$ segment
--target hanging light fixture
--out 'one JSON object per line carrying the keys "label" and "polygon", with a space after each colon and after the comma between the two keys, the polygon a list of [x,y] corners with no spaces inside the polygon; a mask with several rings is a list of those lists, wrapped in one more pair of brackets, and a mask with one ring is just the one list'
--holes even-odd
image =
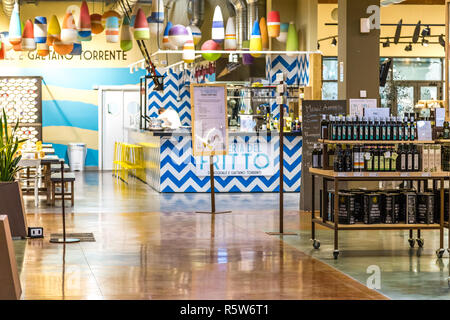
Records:
{"label": "hanging light fixture", "polygon": [[396,29],[394,40],[394,43],[397,44],[398,44],[401,34],[402,24],[402,18],[398,23]]}
{"label": "hanging light fixture", "polygon": [[419,20],[415,27],[412,39],[413,43],[417,43],[419,39],[420,31],[421,21]]}
{"label": "hanging light fixture", "polygon": [[423,37],[430,36],[431,32],[431,29],[428,25],[427,27],[423,29],[421,34]]}
{"label": "hanging light fixture", "polygon": [[441,46],[445,48],[445,41],[444,36],[442,33],[439,37],[439,42]]}
{"label": "hanging light fixture", "polygon": [[333,39],[331,43],[332,46],[336,46],[337,45],[337,41],[335,37],[333,37]]}

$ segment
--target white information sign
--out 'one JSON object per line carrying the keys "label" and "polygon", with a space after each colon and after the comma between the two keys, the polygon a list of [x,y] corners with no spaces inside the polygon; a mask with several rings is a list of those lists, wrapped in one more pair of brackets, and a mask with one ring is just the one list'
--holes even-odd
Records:
{"label": "white information sign", "polygon": [[227,99],[226,85],[218,84],[191,84],[191,105],[192,127],[193,156],[200,156],[222,155],[227,154],[228,148],[228,127],[226,103]]}
{"label": "white information sign", "polygon": [[390,109],[388,108],[375,108],[369,107],[364,110],[364,116],[370,118],[378,117],[379,118],[386,118],[390,116]]}
{"label": "white information sign", "polygon": [[354,116],[363,117],[364,115],[364,110],[367,108],[377,108],[377,99],[349,99],[350,115]]}

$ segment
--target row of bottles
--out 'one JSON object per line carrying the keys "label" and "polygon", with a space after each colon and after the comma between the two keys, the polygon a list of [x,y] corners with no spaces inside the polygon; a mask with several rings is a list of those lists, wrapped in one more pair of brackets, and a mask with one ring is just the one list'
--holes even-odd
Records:
{"label": "row of bottles", "polygon": [[[293,113],[289,114],[289,115],[285,112],[283,119],[284,124],[283,127],[284,132],[293,132],[300,133],[302,132],[301,125],[301,121],[297,117],[294,121],[293,118]],[[266,129],[269,131],[273,131],[278,130],[279,119],[274,119],[270,113],[267,113],[266,118],[265,116],[266,125]]]}
{"label": "row of bottles", "polygon": [[370,117],[342,116],[343,115],[336,116],[330,115],[328,119],[326,115],[322,115],[321,126],[321,139],[326,139],[338,141],[352,140],[353,141],[404,141],[415,140],[417,137],[417,124],[413,116],[403,118],[391,116],[386,118]]}
{"label": "row of bottles", "polygon": [[[331,156],[334,172],[393,172],[397,171],[408,172],[413,172],[422,171],[423,166],[429,166],[431,156],[431,152],[424,153],[424,158],[415,145],[401,145],[397,148],[394,146],[385,146],[381,145],[375,146],[368,145],[364,146],[355,145],[355,146],[346,145],[342,147],[338,144],[334,150],[328,150]],[[313,159],[313,168],[323,168],[323,152],[317,143],[312,153]],[[433,152],[433,167],[435,158],[439,156]],[[429,171],[437,171],[438,168],[426,170]],[[421,162],[426,157],[426,161]]]}

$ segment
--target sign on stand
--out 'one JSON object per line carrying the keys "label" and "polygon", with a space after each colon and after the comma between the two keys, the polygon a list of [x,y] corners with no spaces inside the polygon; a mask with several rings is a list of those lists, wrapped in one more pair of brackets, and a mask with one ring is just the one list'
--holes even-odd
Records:
{"label": "sign on stand", "polygon": [[193,153],[194,156],[209,156],[209,170],[211,190],[211,212],[197,212],[200,213],[207,213],[211,214],[222,213],[227,213],[231,211],[220,212],[216,212],[215,207],[214,172],[214,156],[223,155],[227,155],[228,151],[228,128],[227,105],[227,92],[226,85],[222,84],[195,84],[191,83],[190,89],[191,99],[192,135]]}
{"label": "sign on stand", "polygon": [[203,156],[226,155],[228,150],[228,130],[227,107],[227,92],[226,85],[218,84],[191,84],[191,105],[193,154],[195,156]]}

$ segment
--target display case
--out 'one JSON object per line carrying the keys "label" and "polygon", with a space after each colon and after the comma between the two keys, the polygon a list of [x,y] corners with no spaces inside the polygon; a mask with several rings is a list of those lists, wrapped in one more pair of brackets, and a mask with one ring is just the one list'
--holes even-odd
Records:
{"label": "display case", "polygon": [[18,135],[19,139],[28,139],[34,143],[42,139],[42,77],[26,77],[17,76],[15,77],[0,77],[0,109],[5,110],[7,117],[8,124],[15,124],[18,120],[19,126]]}

